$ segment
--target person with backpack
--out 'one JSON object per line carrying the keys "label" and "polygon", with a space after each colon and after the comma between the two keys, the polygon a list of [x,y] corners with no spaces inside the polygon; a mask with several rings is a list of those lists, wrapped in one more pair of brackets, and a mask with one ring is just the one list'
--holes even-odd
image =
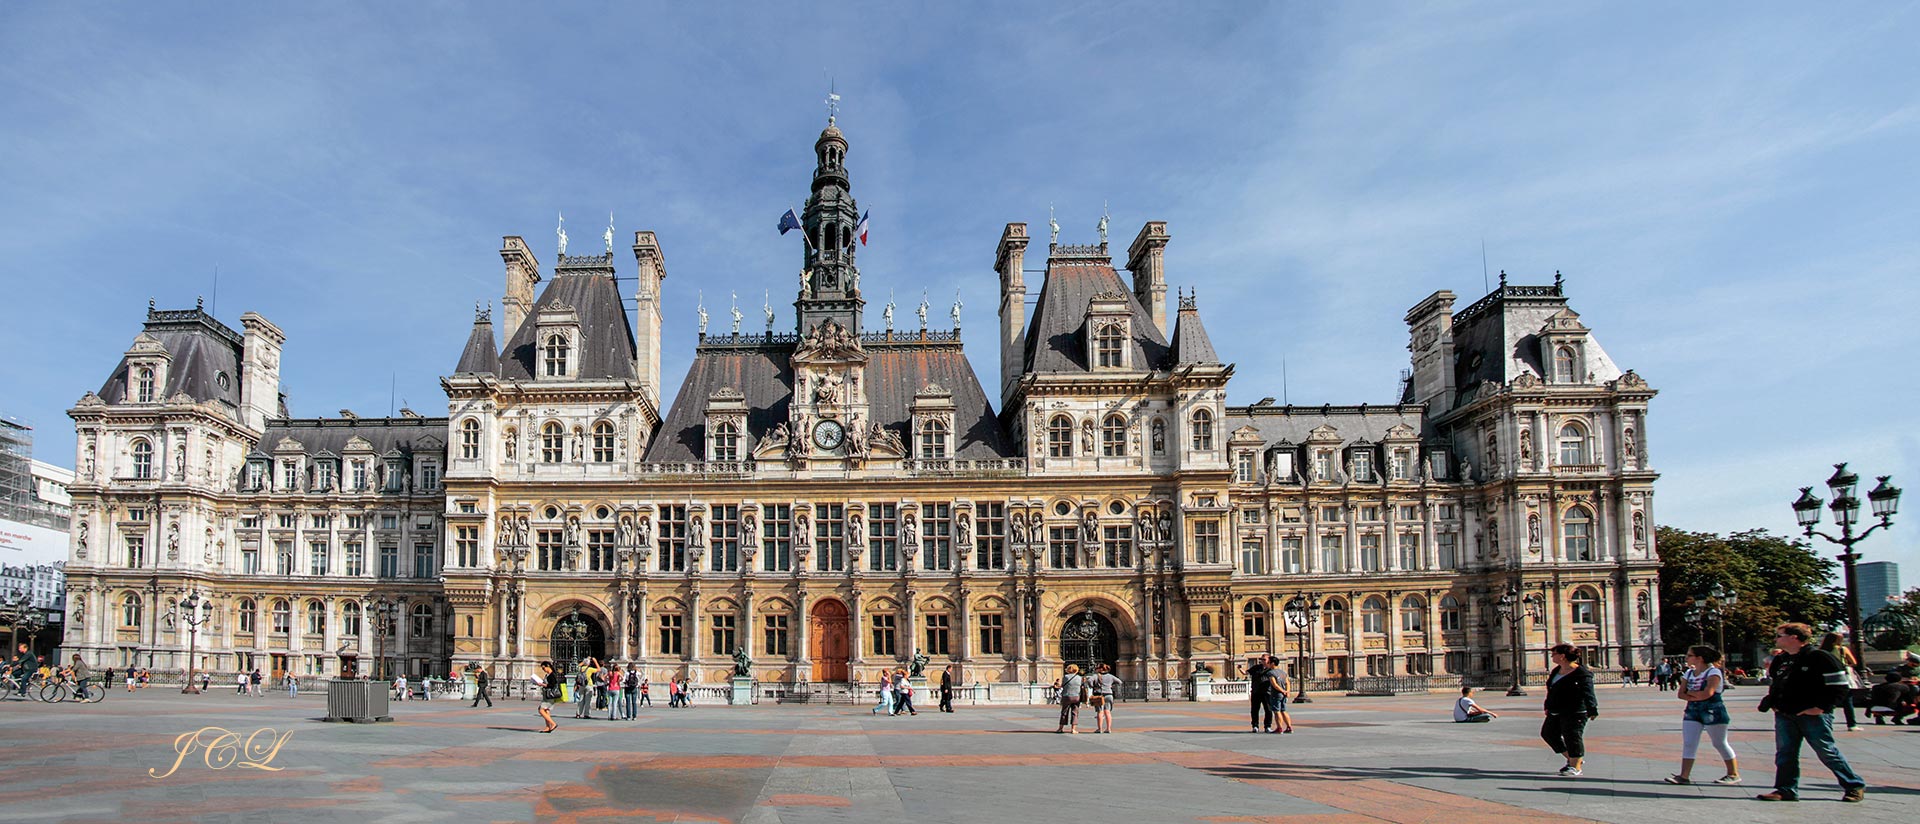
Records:
{"label": "person with backpack", "polygon": [[1103,663],[1097,666],[1096,672],[1089,681],[1091,696],[1089,700],[1096,713],[1096,734],[1110,734],[1112,730],[1112,713],[1117,691],[1122,682],[1118,677],[1112,674],[1110,665]]}
{"label": "person with backpack", "polygon": [[1060,692],[1059,696],[1060,712],[1059,725],[1055,733],[1077,734],[1077,713],[1086,685],[1078,664],[1068,664],[1060,681]]}
{"label": "person with backpack", "polygon": [[622,678],[622,689],[624,701],[625,716],[626,720],[633,720],[637,718],[637,697],[640,681],[640,677],[636,666],[630,662]]}
{"label": "person with backpack", "polygon": [[1249,687],[1250,732],[1257,733],[1268,730],[1273,726],[1273,719],[1267,708],[1267,682],[1265,656],[1257,656],[1249,661],[1245,671]]}

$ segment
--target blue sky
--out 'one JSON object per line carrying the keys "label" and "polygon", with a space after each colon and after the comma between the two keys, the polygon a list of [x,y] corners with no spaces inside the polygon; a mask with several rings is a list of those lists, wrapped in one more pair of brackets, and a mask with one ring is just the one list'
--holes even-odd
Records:
{"label": "blue sky", "polygon": [[[829,79],[842,93],[854,193],[874,215],[873,245],[860,253],[871,326],[891,288],[905,327],[924,288],[940,321],[959,289],[975,370],[995,384],[993,247],[1004,222],[1025,221],[1039,238],[1052,203],[1069,242],[1091,242],[1104,200],[1120,245],[1150,218],[1170,223],[1169,282],[1195,290],[1222,357],[1237,363],[1233,403],[1280,395],[1283,358],[1293,403],[1391,402],[1406,357],[1403,312],[1435,289],[1482,295],[1482,258],[1520,283],[1544,283],[1563,270],[1572,303],[1614,359],[1660,388],[1648,429],[1661,523],[1707,530],[1792,526],[1786,502],[1840,460],[1920,489],[1915,309],[1920,305],[1920,6],[1888,3],[1820,7],[1699,4],[1231,4],[1204,15],[1177,4],[833,6],[646,8],[630,4],[117,5],[6,3],[0,21],[0,270],[13,311],[0,329],[0,412],[35,426],[40,458],[71,466],[72,432],[63,410],[102,381],[138,330],[148,297],[178,308],[205,294],[226,322],[258,310],[289,333],[282,384],[297,415],[387,411],[390,392],[432,414],[480,301],[499,301],[499,237],[518,233],[550,264],[555,212],[566,211],[575,249],[596,248],[609,210],[621,232],[656,230],[668,264],[665,391],[676,388],[692,353],[697,289],[720,330],[734,290],[754,330],[764,289],[787,326],[800,242],[772,231],[779,212],[804,200]],[[1901,560],[1920,583],[1920,497],[1905,522],[1866,546],[1868,557]]]}

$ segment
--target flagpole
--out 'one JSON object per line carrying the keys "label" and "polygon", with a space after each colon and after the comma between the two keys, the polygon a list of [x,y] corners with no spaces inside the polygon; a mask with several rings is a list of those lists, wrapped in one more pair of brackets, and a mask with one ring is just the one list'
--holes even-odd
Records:
{"label": "flagpole", "polygon": [[[811,242],[810,235],[803,221],[799,228],[802,233],[803,241],[810,252],[815,248],[811,246]],[[790,207],[790,211],[798,217],[803,214],[796,209]]]}

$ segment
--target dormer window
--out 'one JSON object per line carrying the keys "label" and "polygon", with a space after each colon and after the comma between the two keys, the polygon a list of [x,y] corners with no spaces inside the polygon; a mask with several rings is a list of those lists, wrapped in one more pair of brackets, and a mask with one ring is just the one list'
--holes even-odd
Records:
{"label": "dormer window", "polygon": [[1411,457],[1410,449],[1397,449],[1392,452],[1391,463],[1391,479],[1396,480],[1406,480],[1410,479]]}
{"label": "dormer window", "polygon": [[282,461],[282,488],[286,490],[297,490],[300,486],[300,469],[297,461],[291,460]]}
{"label": "dormer window", "polygon": [[1315,451],[1314,462],[1314,481],[1328,481],[1332,479],[1332,472],[1333,454],[1332,450],[1322,450]]}
{"label": "dormer window", "polygon": [[1374,480],[1373,465],[1373,456],[1370,448],[1363,447],[1355,449],[1352,455],[1354,480],[1358,482],[1370,482]]}
{"label": "dormer window", "polygon": [[437,490],[439,486],[439,468],[431,462],[423,464],[422,468],[421,487],[426,490]]}
{"label": "dormer window", "polygon": [[247,465],[246,488],[250,491],[259,491],[263,486],[266,473],[264,464],[259,462],[251,462]]}
{"label": "dormer window", "polygon": [[1564,465],[1583,465],[1588,463],[1588,454],[1585,431],[1577,422],[1569,422],[1562,426],[1559,435],[1559,464]]}
{"label": "dormer window", "polygon": [[153,449],[150,443],[143,439],[137,439],[131,444],[132,477],[136,479],[149,479],[153,478],[152,471]]}
{"label": "dormer window", "polygon": [[1555,379],[1556,383],[1573,383],[1577,381],[1575,369],[1576,359],[1572,347],[1563,346],[1556,348],[1554,359]]}
{"label": "dormer window", "polygon": [[1236,481],[1242,483],[1252,483],[1255,479],[1255,470],[1254,453],[1250,451],[1240,451],[1236,457]]}
{"label": "dormer window", "polygon": [[565,377],[569,375],[570,346],[566,336],[560,333],[555,333],[547,336],[543,349],[544,375],[548,377]]}
{"label": "dormer window", "polygon": [[156,390],[155,385],[155,373],[151,367],[139,367],[136,372],[136,398],[139,403],[154,403]]}
{"label": "dormer window", "polygon": [[739,432],[733,421],[724,421],[715,426],[712,438],[713,446],[710,460],[720,462],[733,462],[739,460]]}
{"label": "dormer window", "polygon": [[921,425],[919,457],[923,460],[940,460],[948,457],[948,431],[945,423],[938,419],[928,419]]}
{"label": "dormer window", "polygon": [[1101,368],[1123,368],[1125,364],[1124,349],[1125,337],[1120,324],[1102,324],[1095,334],[1096,365]]}
{"label": "dormer window", "polygon": [[1050,420],[1047,430],[1048,458],[1070,458],[1073,454],[1073,422],[1067,415],[1056,415]]}
{"label": "dormer window", "polygon": [[366,491],[368,487],[368,466],[365,460],[354,460],[352,464],[352,486],[354,491]]}
{"label": "dormer window", "polygon": [[592,439],[592,460],[597,463],[611,463],[614,459],[614,447],[615,437],[613,424],[606,421],[600,421],[594,425]]}
{"label": "dormer window", "polygon": [[320,461],[317,466],[318,478],[317,489],[324,491],[332,489],[336,472],[334,463],[330,461]]}

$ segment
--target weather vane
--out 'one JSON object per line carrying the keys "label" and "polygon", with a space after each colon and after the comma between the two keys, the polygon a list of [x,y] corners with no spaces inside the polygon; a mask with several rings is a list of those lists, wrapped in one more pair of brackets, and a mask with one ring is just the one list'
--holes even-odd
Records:
{"label": "weather vane", "polygon": [[825,100],[829,115],[829,125],[833,125],[837,114],[841,97],[835,92],[836,84],[830,81],[830,91]]}

